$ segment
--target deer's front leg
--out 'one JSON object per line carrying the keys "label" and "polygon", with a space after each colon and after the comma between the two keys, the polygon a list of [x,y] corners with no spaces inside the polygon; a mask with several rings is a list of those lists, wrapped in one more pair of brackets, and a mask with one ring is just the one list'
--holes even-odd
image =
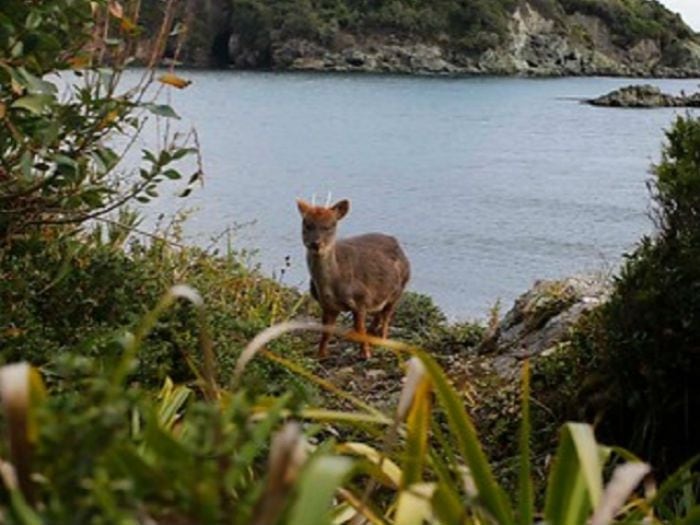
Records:
{"label": "deer's front leg", "polygon": [[[322,332],[319,348],[319,358],[323,358],[327,357],[328,353],[327,349],[329,340],[332,334],[326,332]],[[322,317],[322,322],[324,326],[332,327],[334,326],[338,316],[338,312],[323,310]]]}
{"label": "deer's front leg", "polygon": [[[355,332],[362,336],[366,336],[367,334],[365,322],[366,318],[366,313],[364,309],[360,309],[353,311],[354,321],[354,326]],[[362,349],[364,358],[369,359],[371,356],[370,346],[368,342],[364,341],[360,344]]]}

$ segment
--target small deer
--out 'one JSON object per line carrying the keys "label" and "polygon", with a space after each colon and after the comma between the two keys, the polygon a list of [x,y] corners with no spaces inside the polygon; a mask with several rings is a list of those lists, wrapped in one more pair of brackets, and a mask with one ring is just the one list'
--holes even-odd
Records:
{"label": "small deer", "polygon": [[[399,244],[394,237],[378,233],[372,233],[344,239],[336,240],[337,223],[349,212],[350,204],[348,200],[342,200],[330,207],[313,205],[301,200],[296,200],[302,219],[302,238],[307,251],[307,263],[311,278],[310,293],[322,307],[322,324],[333,327],[340,312],[349,311],[353,314],[355,331],[362,336],[366,334],[366,315],[375,315],[369,333],[387,339],[391,319],[404,289],[410,277],[410,264]],[[319,357],[326,357],[330,334],[323,332],[319,347]],[[362,341],[361,346],[365,358],[371,358],[370,344]]]}

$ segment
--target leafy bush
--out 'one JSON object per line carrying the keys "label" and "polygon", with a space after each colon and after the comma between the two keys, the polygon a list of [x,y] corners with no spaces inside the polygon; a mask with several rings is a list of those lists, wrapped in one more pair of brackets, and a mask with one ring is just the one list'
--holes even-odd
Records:
{"label": "leafy bush", "polygon": [[657,207],[658,234],[643,239],[637,249],[630,255],[615,283],[611,299],[594,316],[576,340],[575,350],[593,359],[585,374],[588,378],[586,389],[590,393],[595,392],[584,405],[600,419],[600,431],[604,438],[625,444],[638,454],[651,459],[662,472],[669,472],[700,451],[700,421],[691,415],[700,413],[700,389],[696,380],[700,373],[700,354],[697,349],[700,338],[700,192],[700,120],[689,116],[677,120],[667,135],[668,142],[663,151],[662,160],[654,169],[655,178],[652,187]]}
{"label": "leafy bush", "polygon": [[399,302],[392,326],[400,330],[420,336],[425,336],[438,330],[444,327],[447,321],[446,317],[430,296],[414,292],[405,292]]}
{"label": "leafy bush", "polygon": [[[171,137],[163,136],[165,147],[160,151],[143,151],[140,169],[126,171],[120,161],[145,123],[148,113],[166,117],[176,117],[172,109],[157,102],[152,85],[153,75],[149,72],[136,89],[119,88],[119,72],[130,59],[137,28],[125,12],[104,0],[97,2],[85,0],[50,0],[38,3],[11,1],[4,5],[0,21],[0,109],[3,125],[0,129],[0,242],[46,225],[79,224],[114,210],[133,200],[146,201],[157,195],[157,186],[165,180],[181,178],[177,162],[194,151]],[[156,44],[151,61],[155,64],[162,50]],[[190,179],[190,185],[201,176],[197,171]],[[113,145],[119,143],[128,144],[121,149]],[[107,62],[111,64],[110,68],[101,67]],[[164,25],[170,21],[165,13]]]}

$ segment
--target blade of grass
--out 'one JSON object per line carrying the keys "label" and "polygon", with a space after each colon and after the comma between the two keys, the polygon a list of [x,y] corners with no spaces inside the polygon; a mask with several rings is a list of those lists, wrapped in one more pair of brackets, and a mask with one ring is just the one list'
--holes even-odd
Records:
{"label": "blade of grass", "polygon": [[413,402],[408,415],[406,429],[406,437],[401,485],[403,489],[422,481],[424,463],[427,456],[428,434],[430,428],[431,404],[431,386],[429,380],[423,378],[418,384],[413,398]]}
{"label": "blade of grass", "polygon": [[10,508],[19,525],[44,525],[38,514],[28,504],[19,488],[16,472],[12,465],[4,461],[0,460],[0,476],[10,496]]}
{"label": "blade of grass", "polygon": [[645,463],[638,462],[636,463],[626,463],[616,468],[613,474],[612,479],[606,488],[602,498],[591,519],[590,525],[607,525],[612,522],[617,512],[619,511],[638,485],[651,470],[650,466]]}
{"label": "blade of grass", "polygon": [[474,426],[459,395],[455,390],[438,364],[429,354],[417,348],[412,348],[411,352],[421,359],[431,379],[438,397],[442,405],[450,427],[457,441],[458,449],[466,463],[469,467],[478,491],[478,503],[486,510],[493,520],[502,525],[513,525],[515,521],[511,505],[504,490],[496,481],[490,466],[482,449]]}
{"label": "blade of grass", "polygon": [[599,503],[602,492],[602,472],[599,448],[590,426],[578,423],[568,423],[561,429],[560,442],[549,477],[545,505],[545,520],[552,525],[583,525],[591,511]]}
{"label": "blade of grass", "polygon": [[432,517],[432,507],[431,502],[436,486],[432,483],[417,483],[401,491],[398,498],[397,508],[394,520],[394,525],[421,525]]}
{"label": "blade of grass", "polygon": [[342,454],[347,454],[364,458],[379,469],[382,475],[384,484],[388,481],[394,488],[399,488],[403,475],[402,471],[398,465],[390,459],[385,457],[381,452],[370,446],[364,443],[356,442],[340,443],[336,448],[336,452]]}
{"label": "blade of grass", "polygon": [[440,457],[434,450],[430,450],[430,462],[438,481],[437,487],[433,495],[433,510],[442,523],[451,524],[462,524],[471,523],[468,518],[465,506],[461,500],[459,494],[455,488],[458,485],[450,474],[449,470]]}
{"label": "blade of grass", "polygon": [[372,525],[390,525],[388,521],[382,517],[379,510],[375,509],[373,505],[369,505],[350,490],[343,488],[338,488],[338,496],[346,502],[353,510],[350,520],[354,519],[358,514]]}
{"label": "blade of grass", "polygon": [[352,462],[346,458],[326,456],[321,456],[312,460],[301,476],[298,496],[291,510],[289,525],[331,525],[331,503],[335,492],[352,469]]}
{"label": "blade of grass", "polygon": [[521,424],[519,436],[519,466],[518,489],[518,525],[532,525],[534,514],[534,494],[531,471],[531,452],[530,441],[531,431],[530,408],[530,370],[529,361],[525,361],[522,371],[522,381]]}
{"label": "blade of grass", "polygon": [[167,310],[179,299],[184,299],[190,302],[197,310],[199,329],[199,343],[203,356],[203,374],[204,381],[203,390],[205,397],[209,400],[216,400],[218,388],[215,377],[215,358],[205,316],[204,302],[197,291],[186,285],[176,285],[169,289],[161,298],[155,307],[144,316],[134,332],[126,341],[125,348],[121,358],[116,367],[112,377],[112,382],[114,395],[120,395],[121,387],[133,367],[141,345],[146,336],[150,333],[162,314]]}
{"label": "blade of grass", "polygon": [[44,387],[38,372],[27,363],[17,363],[0,367],[0,399],[5,420],[10,451],[10,457],[17,480],[19,489],[26,501],[33,504],[33,486],[31,478],[31,466],[34,445],[38,437],[38,430],[34,417],[36,405],[42,400],[45,395]]}

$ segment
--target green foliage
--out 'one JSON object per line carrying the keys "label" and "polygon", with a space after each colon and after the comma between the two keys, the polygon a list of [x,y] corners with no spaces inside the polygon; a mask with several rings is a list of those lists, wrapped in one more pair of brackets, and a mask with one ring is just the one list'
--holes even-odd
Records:
{"label": "green foliage", "polygon": [[692,36],[692,32],[679,16],[671,12],[656,0],[559,0],[563,8],[568,14],[577,12],[594,16],[602,19],[611,30],[614,42],[624,47],[630,47],[643,39],[651,39],[660,43],[663,49],[678,41]]}
{"label": "green foliage", "polygon": [[[185,52],[194,47],[221,60],[234,62],[241,67],[269,67],[274,65],[274,52],[290,40],[302,38],[332,49],[350,35],[356,38],[393,36],[406,40],[419,40],[438,43],[450,51],[462,54],[478,54],[505,43],[509,38],[512,14],[519,2],[515,0],[281,0],[220,0],[198,8],[194,18],[193,29],[185,46]],[[610,30],[614,44],[629,48],[643,39],[652,39],[660,45],[662,52],[662,64],[680,68],[689,54],[683,43],[694,34],[681,19],[655,0],[529,0],[529,5],[564,30],[568,27],[567,14],[579,13],[599,17]],[[160,4],[156,0],[143,0],[145,27]],[[237,36],[233,56],[228,56],[228,39],[232,34]],[[578,32],[575,25],[570,32]]]}
{"label": "green foliage", "polygon": [[[32,503],[33,510],[23,509],[16,500],[10,503],[3,494],[0,504],[9,523],[28,523],[20,514],[32,515],[35,523],[172,523],[220,523],[241,524],[266,523],[258,518],[263,514],[275,521],[289,508],[307,505],[313,494],[291,495],[291,486],[304,471],[305,441],[296,427],[284,427],[285,440],[275,439],[273,434],[282,424],[282,410],[292,408],[286,396],[265,405],[265,412],[253,418],[255,401],[244,393],[233,394],[221,393],[221,400],[215,403],[196,400],[194,391],[167,381],[159,393],[151,393],[138,386],[124,387],[116,384],[89,359],[66,360],[53,373],[53,383],[70,382],[71,393],[58,395],[53,391],[45,401],[26,407],[39,433],[32,440],[33,472],[41,473],[41,482],[24,491],[23,498]],[[325,459],[320,455],[308,463],[320,480],[324,472],[314,467]],[[259,504],[271,499],[277,500],[274,512]],[[340,480],[327,479],[327,489],[332,493]],[[279,458],[265,467],[267,453]],[[5,486],[12,491],[12,482],[5,478]],[[3,457],[12,453],[3,447]]]}
{"label": "green foliage", "polygon": [[655,236],[644,238],[628,259],[616,280],[613,296],[592,319],[575,341],[574,352],[593,359],[588,368],[586,389],[593,394],[584,405],[601,418],[601,431],[606,438],[625,444],[641,456],[650,459],[661,471],[668,472],[699,452],[700,426],[695,414],[700,413],[700,391],[696,379],[700,373],[700,355],[697,350],[697,342],[700,338],[700,182],[700,121],[689,116],[679,118],[667,135],[668,142],[663,151],[662,160],[654,169],[655,179],[652,185],[657,206],[656,212],[659,231]]}
{"label": "green foliage", "polygon": [[[222,255],[214,255],[201,249],[180,247],[177,241],[159,238],[146,242],[134,237],[122,248],[124,228],[113,225],[87,237],[67,236],[56,238],[16,241],[10,249],[6,247],[0,265],[0,343],[3,351],[0,357],[5,363],[23,359],[48,368],[64,354],[74,352],[107,360],[117,351],[113,340],[139,319],[166,289],[186,278],[199,289],[207,291],[211,308],[207,318],[214,329],[214,344],[225,381],[232,368],[232,363],[248,339],[260,330],[291,315],[302,315],[311,304],[296,292],[265,277],[241,262],[243,256],[232,251]],[[167,375],[179,381],[189,376],[187,360],[199,361],[198,355],[189,351],[198,339],[197,319],[190,307],[184,306],[169,312],[161,318],[146,341],[136,378],[147,385],[157,386]],[[259,376],[259,392],[276,393],[291,387],[302,397],[313,394],[311,389],[279,368],[266,363],[261,363],[249,372]],[[311,359],[300,354],[307,341],[300,340],[286,347],[301,359]]]}
{"label": "green foliage", "polygon": [[[0,240],[29,232],[48,224],[78,224],[113,210],[132,200],[147,201],[156,196],[158,185],[165,180],[181,178],[176,168],[180,160],[195,151],[166,136],[164,149],[155,152],[143,151],[140,169],[124,173],[120,161],[125,151],[115,147],[114,143],[126,143],[130,146],[150,113],[168,118],[177,117],[170,107],[158,103],[148,89],[152,83],[147,79],[135,89],[118,89],[119,72],[130,59],[129,51],[138,31],[122,10],[108,9],[106,1],[70,0],[53,0],[37,3],[17,1],[6,2],[0,15],[0,116],[3,124],[0,129]],[[98,33],[106,39],[95,40]],[[111,66],[103,67],[108,60]]]}
{"label": "green foliage", "polygon": [[[525,368],[519,451],[521,458],[519,504],[516,510],[502,485],[494,477],[492,464],[487,461],[472,421],[458,392],[431,356],[418,348],[392,341],[385,345],[394,352],[410,354],[406,377],[396,413],[396,426],[388,431],[381,450],[364,443],[341,443],[335,450],[358,457],[358,469],[371,479],[347,485],[344,499],[357,509],[357,491],[364,490],[360,513],[373,522],[380,520],[399,525],[414,523],[446,524],[470,522],[509,524],[514,522],[529,523],[533,514],[534,498],[529,455],[530,426],[529,415],[529,374]],[[583,524],[592,519],[594,523],[641,523],[650,518],[652,509],[662,509],[683,490],[692,489],[693,478],[688,476],[688,468],[681,469],[655,492],[651,491],[623,507],[624,502],[649,472],[649,467],[621,448],[614,451],[630,463],[616,466],[611,482],[605,487],[605,466],[610,464],[612,449],[598,445],[590,425],[569,423],[562,427],[559,446],[551,463],[544,513],[549,523]],[[276,337],[299,327],[291,324],[272,328],[263,336]],[[677,518],[693,512],[694,502],[690,496],[686,506],[675,514]],[[361,410],[369,409],[358,399],[352,403]],[[253,344],[247,351],[257,352],[261,347]],[[399,425],[405,419],[405,433]],[[397,439],[399,435],[405,435],[405,441]],[[352,514],[342,514],[348,521]]]}
{"label": "green foliage", "polygon": [[[238,34],[239,55],[247,55],[255,62],[247,65],[262,67],[270,66],[272,48],[290,39],[301,38],[330,46],[340,32],[350,33],[358,36],[393,33],[405,37],[418,37],[430,40],[440,39],[449,42],[452,47],[469,52],[479,52],[503,42],[508,34],[508,21],[516,4],[515,0],[394,0],[382,2],[350,0],[230,0],[230,25],[222,32]],[[144,2],[149,6],[154,2]]]}
{"label": "green foliage", "polygon": [[444,314],[434,302],[430,296],[413,292],[406,292],[402,297],[399,303],[393,323],[394,327],[419,335],[427,335],[440,329],[446,325],[447,320]]}

